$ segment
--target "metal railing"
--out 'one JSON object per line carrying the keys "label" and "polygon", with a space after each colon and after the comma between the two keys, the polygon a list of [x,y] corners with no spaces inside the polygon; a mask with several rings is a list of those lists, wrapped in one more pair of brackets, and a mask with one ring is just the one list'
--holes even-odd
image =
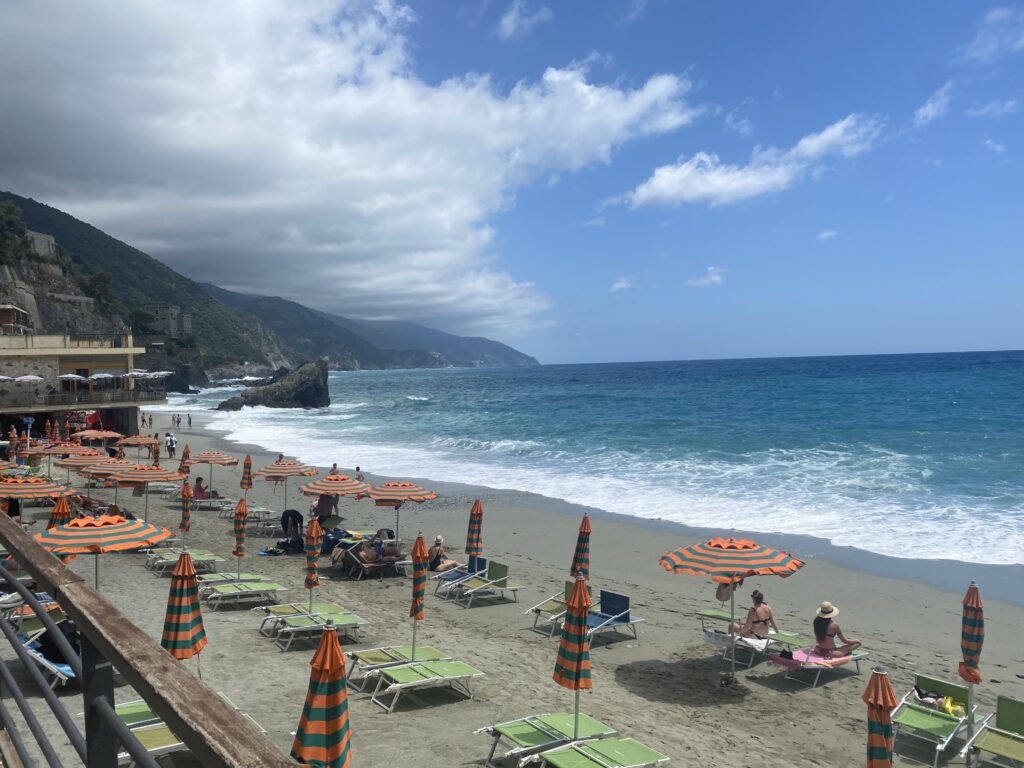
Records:
{"label": "metal railing", "polygon": [[41,352],[72,349],[133,349],[133,338],[131,333],[126,331],[113,331],[104,333],[47,334],[43,333],[33,333],[10,335],[0,335],[0,349],[16,349],[37,350]]}
{"label": "metal railing", "polygon": [[142,389],[138,388],[129,390],[117,389],[69,392],[41,395],[35,394],[29,391],[22,393],[10,391],[0,395],[0,407],[62,406],[75,405],[121,403],[156,401],[166,399],[166,390],[162,388],[147,388]]}
{"label": "metal railing", "polygon": [[[68,697],[58,697],[17,635],[16,629],[9,619],[0,619],[0,630],[68,740],[71,748],[86,768],[112,768],[118,764],[119,753],[126,752],[137,765],[152,768],[159,765],[115,712],[113,677],[115,668],[204,766],[231,768],[296,766],[266,738],[235,711],[82,579],[49,553],[7,515],[0,515],[0,541],[42,590],[51,595],[78,629],[82,656],[78,655],[32,591],[5,568],[0,568],[0,581],[19,594],[40,620],[81,685],[85,717],[83,733],[63,703]],[[50,768],[68,765],[69,754],[59,754],[9,664],[0,662],[0,734],[7,736],[15,754],[4,754],[6,741],[0,741],[0,762],[19,760],[25,767],[37,764],[7,704],[13,700],[40,754]]]}

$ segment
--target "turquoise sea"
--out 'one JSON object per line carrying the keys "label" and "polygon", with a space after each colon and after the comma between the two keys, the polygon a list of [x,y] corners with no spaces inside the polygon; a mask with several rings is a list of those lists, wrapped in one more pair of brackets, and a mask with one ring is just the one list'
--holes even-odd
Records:
{"label": "turquoise sea", "polygon": [[[320,411],[257,409],[215,415],[211,426],[231,440],[259,445],[321,465],[360,466],[368,472],[527,490],[627,515],[671,520],[694,526],[803,534],[896,557],[939,558],[994,564],[1024,563],[1024,352],[977,353],[542,366],[526,368],[335,372],[330,375],[332,406]],[[217,387],[197,395],[176,396],[166,410],[208,409],[233,392]]]}

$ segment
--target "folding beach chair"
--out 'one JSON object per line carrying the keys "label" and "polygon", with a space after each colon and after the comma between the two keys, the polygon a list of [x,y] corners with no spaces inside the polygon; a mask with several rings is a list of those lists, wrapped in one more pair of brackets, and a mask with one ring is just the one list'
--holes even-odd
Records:
{"label": "folding beach chair", "polygon": [[197,582],[200,590],[206,587],[210,587],[215,585],[246,582],[265,582],[271,580],[266,576],[252,573],[220,572],[216,572],[208,574],[201,574],[197,576]]}
{"label": "folding beach chair", "polygon": [[[524,615],[534,613],[534,620],[533,629],[538,630],[538,624],[542,619],[546,625],[540,629],[546,629],[548,635],[553,635],[560,627],[566,611],[566,605],[574,585],[573,581],[566,581],[563,593],[553,595],[524,612]],[[589,584],[586,585],[589,594],[591,588]]]}
{"label": "folding beach chair", "polygon": [[284,586],[271,582],[244,582],[240,583],[213,585],[202,590],[201,597],[205,599],[210,610],[215,610],[224,605],[239,605],[256,602],[276,602],[280,593],[287,590]]}
{"label": "folding beach chair", "polygon": [[[146,567],[157,576],[170,575],[177,563],[182,550],[172,550],[171,552],[151,554],[147,560]],[[216,572],[217,564],[225,562],[225,559],[211,552],[189,549],[189,553],[197,573],[208,572]]]}
{"label": "folding beach chair", "polygon": [[256,607],[250,610],[263,612],[264,617],[259,628],[260,634],[265,637],[273,637],[277,632],[283,619],[298,616],[307,616],[312,614],[329,613],[345,614],[347,610],[341,605],[335,602],[327,601],[325,602],[314,602],[311,607],[308,603],[290,603]]}
{"label": "folding beach chair", "polygon": [[396,559],[391,561],[366,563],[361,560],[352,549],[345,549],[341,562],[335,566],[341,570],[347,570],[348,575],[360,580],[365,576],[378,576],[381,580],[389,573],[395,574],[400,561]]}
{"label": "folding beach chair", "polygon": [[616,730],[585,714],[580,713],[578,736],[574,739],[575,718],[573,713],[561,712],[526,717],[477,729],[476,733],[485,733],[494,738],[484,768],[495,768],[495,754],[500,746],[507,744],[510,748],[497,757],[497,761],[518,760],[522,764],[528,756],[572,742],[606,738],[616,735]]}
{"label": "folding beach chair", "polygon": [[716,625],[723,622],[727,624],[735,620],[730,612],[720,608],[706,608],[695,612],[700,621],[702,631],[708,631],[708,624],[714,622]]}
{"label": "folding beach chair", "polygon": [[[152,757],[157,757],[169,754],[189,751],[184,744],[165,723],[158,722],[133,728],[131,732]],[[119,766],[129,765],[133,763],[133,759],[127,751],[121,751],[117,758]],[[246,713],[239,714],[263,734],[267,732],[250,716]]]}
{"label": "folding beach chair", "polygon": [[517,600],[517,592],[523,586],[509,579],[509,566],[497,562],[492,561],[488,563],[486,574],[473,576],[452,586],[454,602],[469,609],[475,599],[482,597],[499,597],[504,599],[507,593],[511,593],[513,600]]}
{"label": "folding beach chair", "polygon": [[669,757],[646,746],[631,738],[606,738],[597,740],[573,743],[540,753],[541,764],[558,768],[644,768],[661,765],[670,761]]}
{"label": "folding beach chair", "polygon": [[[376,677],[373,673],[379,670],[412,662],[412,647],[408,645],[400,645],[346,652],[346,656],[352,661],[347,673],[347,681],[356,691],[363,691],[369,681]],[[417,646],[415,662],[424,662],[449,660],[450,656],[431,646]]]}
{"label": "folding beach chair", "polygon": [[998,696],[996,713],[985,718],[977,732],[959,753],[962,758],[969,749],[975,749],[981,763],[986,764],[1019,768],[1024,765],[1024,701],[1014,699],[1004,696]]}
{"label": "folding beach chair", "polygon": [[[911,689],[902,698],[892,713],[895,738],[901,734],[923,740],[934,745],[934,755],[933,766],[937,766],[942,753],[959,734],[967,729],[967,715],[960,717],[918,703],[915,697],[915,689]],[[968,690],[966,686],[918,674],[915,679],[915,687],[942,697],[949,697],[965,706],[968,698]]]}
{"label": "folding beach chair", "polygon": [[[859,662],[871,653],[860,648],[850,655],[839,657],[827,657],[817,653],[814,647],[792,650],[792,658],[783,657],[780,653],[772,653],[767,656],[768,661],[787,670],[785,679],[793,679],[815,688],[819,682],[822,671],[836,670],[852,662],[855,667],[855,674],[860,674]],[[800,679],[796,674],[805,671],[814,674],[810,681]]]}
{"label": "folding beach chair", "polygon": [[[403,693],[437,687],[448,687],[472,700],[471,684],[473,679],[483,676],[484,673],[463,662],[448,660],[447,661],[417,662],[378,669],[372,673],[379,679],[370,699],[389,713],[393,712]],[[393,696],[389,703],[384,699],[387,695]]]}
{"label": "folding beach chair", "polygon": [[637,625],[645,620],[630,614],[630,600],[628,596],[601,590],[599,594],[599,603],[597,609],[592,608],[587,616],[588,636],[592,637],[603,632],[617,632],[622,629],[632,632],[634,639],[638,640]]}
{"label": "folding beach chair", "polygon": [[328,621],[332,621],[339,634],[347,636],[354,640],[359,641],[359,629],[369,623],[356,614],[323,612],[309,615],[285,617],[279,622],[275,638],[275,642],[282,651],[287,651],[295,640],[302,639],[311,639],[316,640],[322,633]]}
{"label": "folding beach chair", "polygon": [[811,639],[798,633],[770,630],[767,638],[741,637],[716,629],[704,629],[705,643],[722,648],[722,659],[730,662],[732,654],[736,654],[736,663],[749,669],[759,657],[771,652],[804,647],[811,643]]}
{"label": "folding beach chair", "polygon": [[51,661],[41,652],[38,639],[30,639],[23,637],[19,639],[23,647],[33,661],[40,669],[52,688],[62,687],[76,679],[76,675],[69,664]]}
{"label": "folding beach chair", "polygon": [[434,594],[446,599],[453,587],[459,583],[471,577],[485,574],[487,567],[487,562],[486,558],[475,556],[470,556],[466,565],[437,574],[431,577],[435,582]]}

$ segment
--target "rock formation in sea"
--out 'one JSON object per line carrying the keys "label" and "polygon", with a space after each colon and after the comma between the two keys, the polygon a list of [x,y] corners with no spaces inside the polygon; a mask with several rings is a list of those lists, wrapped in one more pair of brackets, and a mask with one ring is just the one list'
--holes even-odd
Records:
{"label": "rock formation in sea", "polygon": [[218,410],[239,410],[243,407],[260,405],[268,407],[291,408],[322,408],[330,405],[328,386],[328,360],[322,357],[314,360],[304,362],[294,370],[276,375],[258,385],[246,389],[239,395],[226,400],[218,405]]}

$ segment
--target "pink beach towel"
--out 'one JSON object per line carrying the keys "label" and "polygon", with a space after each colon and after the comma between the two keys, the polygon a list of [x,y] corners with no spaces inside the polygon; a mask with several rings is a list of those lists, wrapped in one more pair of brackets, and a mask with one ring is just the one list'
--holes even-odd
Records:
{"label": "pink beach towel", "polygon": [[816,652],[814,648],[797,649],[792,652],[792,658],[786,658],[778,654],[770,654],[768,658],[770,662],[788,669],[796,669],[808,666],[817,666],[831,668],[841,666],[850,662],[854,659],[853,655],[826,657]]}

